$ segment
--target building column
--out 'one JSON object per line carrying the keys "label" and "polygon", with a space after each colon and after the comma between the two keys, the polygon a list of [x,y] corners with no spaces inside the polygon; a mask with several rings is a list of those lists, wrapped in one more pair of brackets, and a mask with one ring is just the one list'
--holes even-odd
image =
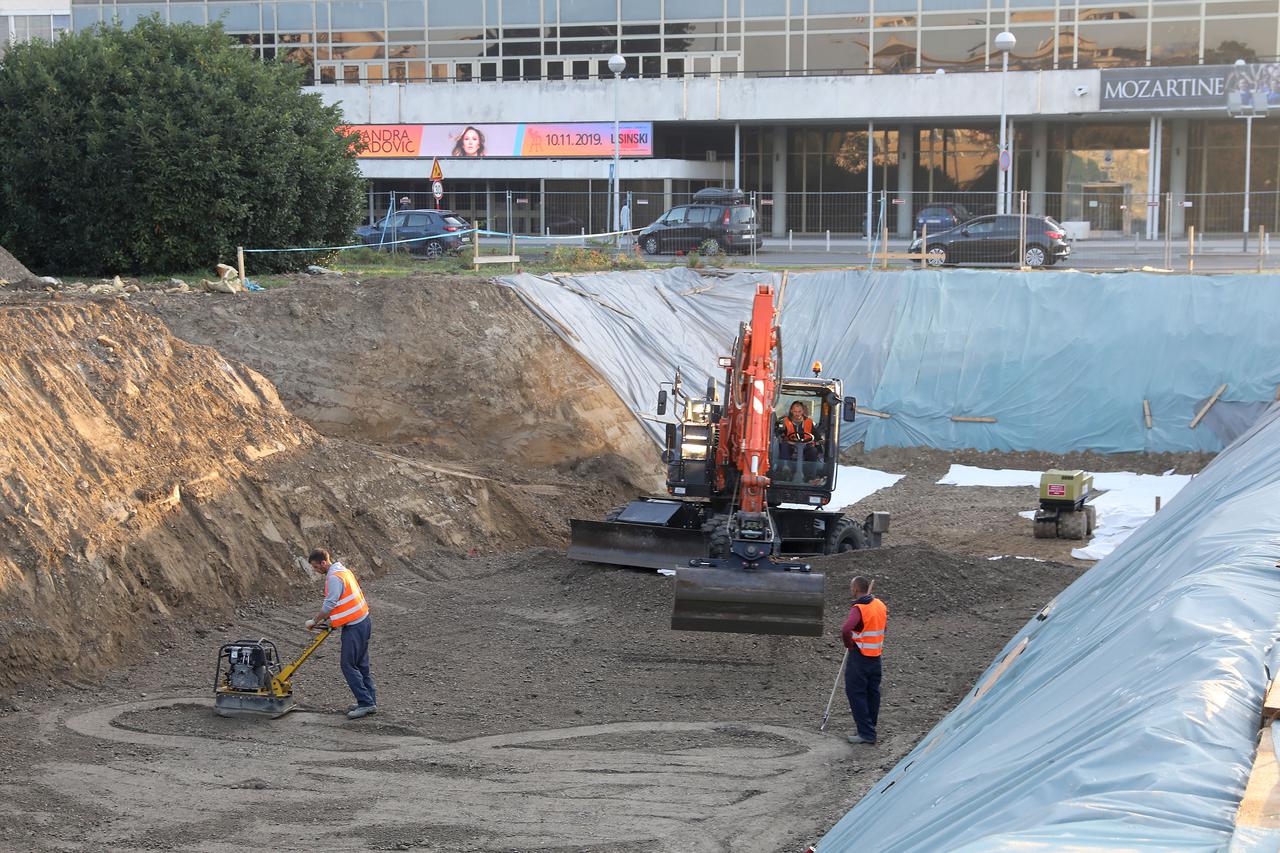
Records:
{"label": "building column", "polygon": [[1168,212],[1172,235],[1182,235],[1185,230],[1185,209],[1181,203],[1186,199],[1187,183],[1187,168],[1189,133],[1189,121],[1185,118],[1172,119],[1171,128],[1171,138],[1172,148],[1170,164],[1169,190],[1172,194],[1173,208]]}
{"label": "building column", "polygon": [[663,178],[663,212],[673,207],[673,178]]}
{"label": "building column", "polygon": [[1160,169],[1162,130],[1161,117],[1153,115],[1150,119],[1149,128],[1148,171],[1146,207],[1146,224],[1145,233],[1146,239],[1153,240],[1159,238],[1160,230],[1159,204],[1161,192]]}
{"label": "building column", "polygon": [[867,178],[866,197],[865,236],[868,254],[870,252],[877,223],[875,216],[874,203],[874,122],[869,121],[867,127],[867,155],[866,166]]}
{"label": "building column", "polygon": [[731,189],[737,191],[741,189],[741,143],[740,122],[734,122],[734,162],[733,166],[734,170],[733,183]]}
{"label": "building column", "polygon": [[914,219],[913,190],[914,172],[916,160],[916,128],[911,125],[903,125],[898,127],[898,195],[903,203],[896,206],[898,211],[896,227],[896,235],[900,237],[910,236],[913,229]]}
{"label": "building column", "polygon": [[776,238],[787,237],[787,156],[788,134],[786,126],[775,126],[773,130],[772,143],[772,222],[771,235]]}
{"label": "building column", "polygon": [[1047,143],[1048,139],[1047,122],[1039,121],[1032,123],[1032,151],[1030,185],[1029,212],[1033,215],[1047,215],[1046,199],[1047,177]]}

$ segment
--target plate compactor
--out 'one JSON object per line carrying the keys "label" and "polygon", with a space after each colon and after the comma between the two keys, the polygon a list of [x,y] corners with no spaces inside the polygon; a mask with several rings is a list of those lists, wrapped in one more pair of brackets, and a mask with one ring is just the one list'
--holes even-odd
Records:
{"label": "plate compactor", "polygon": [[1059,538],[1081,540],[1092,534],[1096,524],[1096,508],[1087,503],[1099,494],[1093,491],[1093,476],[1079,470],[1065,470],[1051,469],[1042,474],[1040,487],[1039,508],[1034,515],[1033,524],[1034,537],[1038,539]]}
{"label": "plate compactor", "polygon": [[296,708],[291,679],[296,671],[327,638],[333,629],[326,624],[318,629],[315,637],[299,656],[287,665],[281,663],[275,644],[265,639],[238,641],[221,646],[215,675],[215,714],[227,717],[262,717],[277,718]]}

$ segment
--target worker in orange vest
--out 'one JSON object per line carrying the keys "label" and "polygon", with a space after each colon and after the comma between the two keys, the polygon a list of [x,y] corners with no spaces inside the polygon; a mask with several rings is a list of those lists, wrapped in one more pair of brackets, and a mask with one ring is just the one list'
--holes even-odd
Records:
{"label": "worker in orange vest", "polygon": [[841,638],[849,652],[844,677],[846,693],[857,731],[847,739],[853,744],[875,744],[877,737],[876,727],[880,703],[881,661],[888,612],[884,603],[871,594],[872,581],[858,575],[851,580],[850,591],[853,600],[849,616],[841,629]]}
{"label": "worker in orange vest", "polygon": [[307,620],[306,627],[310,630],[327,620],[333,628],[341,628],[341,670],[357,703],[349,707],[346,714],[349,719],[357,719],[376,712],[376,692],[370,669],[369,648],[372,622],[367,601],[353,573],[341,563],[331,561],[329,552],[323,549],[315,549],[309,556],[309,564],[315,573],[326,577],[326,595],[320,611],[314,618]]}

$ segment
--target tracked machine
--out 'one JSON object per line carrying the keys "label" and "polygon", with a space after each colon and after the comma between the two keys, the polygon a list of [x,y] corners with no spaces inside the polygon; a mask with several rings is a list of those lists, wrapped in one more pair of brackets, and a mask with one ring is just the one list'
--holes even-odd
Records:
{"label": "tracked machine", "polygon": [[856,400],[844,396],[841,381],[822,377],[820,362],[813,365],[813,378],[783,378],[782,345],[772,284],[757,287],[750,322],[741,324],[731,355],[719,359],[725,371],[724,400],[718,398],[714,377],[701,397],[686,392],[680,371],[659,390],[657,412],[662,417],[671,407],[678,419],[668,423],[662,458],[667,467],[667,498],[643,497],[611,512],[604,521],[572,520],[569,556],[579,560],[676,571],[675,596],[671,622],[672,629],[745,633],[821,636],[823,625],[824,576],[811,570],[804,557],[878,546],[890,520],[888,513],[871,513],[860,523],[839,512],[825,510],[836,484],[840,425],[855,419]]}

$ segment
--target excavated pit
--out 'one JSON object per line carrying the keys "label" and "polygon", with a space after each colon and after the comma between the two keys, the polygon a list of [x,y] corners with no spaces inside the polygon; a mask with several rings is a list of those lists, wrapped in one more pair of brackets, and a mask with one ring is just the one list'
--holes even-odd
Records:
{"label": "excavated pit", "polygon": [[[1034,541],[1015,517],[1031,490],[956,490],[932,485],[950,459],[999,467],[1000,455],[880,450],[854,460],[908,476],[856,508],[894,511],[893,547],[815,560],[827,577],[827,620],[833,627],[846,609],[849,578],[869,574],[892,612],[880,746],[858,752],[843,741],[851,723],[839,694],[828,733],[816,731],[842,649],[831,631],[814,640],[670,632],[670,581],[655,574],[575,563],[562,554],[568,516],[598,517],[611,505],[656,485],[655,445],[613,391],[508,290],[472,279],[415,276],[371,281],[304,277],[281,289],[238,297],[142,293],[127,301],[10,294],[0,305],[0,599],[17,618],[0,627],[0,718],[11,735],[0,741],[0,847],[7,849],[339,849],[664,851],[801,849],[831,825],[967,692],[1006,639],[1085,568],[1067,561],[1068,543]],[[300,709],[277,721],[231,721],[211,714],[211,684],[217,646],[243,637],[272,637],[287,657],[301,650],[319,591],[297,562],[314,545],[329,546],[361,574],[375,615],[373,658],[382,712],[349,725],[334,636],[296,676]],[[1134,459],[1145,470],[1198,470],[1197,459]],[[1039,556],[1048,562],[985,559],[1000,552]],[[351,822],[349,790],[360,790],[361,820]],[[1022,468],[1061,461],[1049,456],[1011,460]]]}

